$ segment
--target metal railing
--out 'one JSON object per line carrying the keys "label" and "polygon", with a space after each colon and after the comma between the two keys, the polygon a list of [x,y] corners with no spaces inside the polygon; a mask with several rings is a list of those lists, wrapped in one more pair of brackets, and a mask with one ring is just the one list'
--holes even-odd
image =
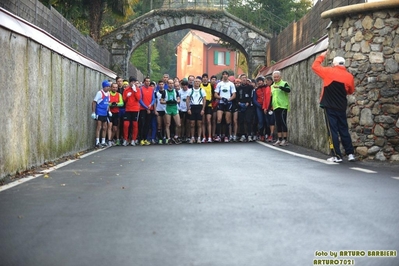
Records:
{"label": "metal railing", "polygon": [[197,8],[218,9],[223,9],[228,7],[229,0],[164,0],[161,8]]}

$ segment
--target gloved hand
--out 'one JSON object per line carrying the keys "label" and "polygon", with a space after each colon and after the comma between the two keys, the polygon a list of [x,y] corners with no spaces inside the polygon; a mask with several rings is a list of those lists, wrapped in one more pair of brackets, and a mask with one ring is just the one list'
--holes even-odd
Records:
{"label": "gloved hand", "polygon": [[272,115],[273,113],[272,109],[271,111],[270,109],[268,112],[269,115]]}
{"label": "gloved hand", "polygon": [[117,103],[116,102],[112,102],[111,106],[115,107],[116,105],[117,107]]}
{"label": "gloved hand", "polygon": [[134,92],[137,92],[137,90],[136,86],[133,86],[132,88]]}
{"label": "gloved hand", "polygon": [[245,111],[247,107],[245,103],[240,103],[239,106],[241,112],[244,112]]}
{"label": "gloved hand", "polygon": [[112,112],[109,111],[108,114],[109,117],[112,117]]}
{"label": "gloved hand", "polygon": [[223,97],[222,100],[223,103],[226,104],[228,103],[228,99]]}
{"label": "gloved hand", "polygon": [[130,92],[129,92],[127,93],[127,97],[129,97],[133,94]]}
{"label": "gloved hand", "polygon": [[92,120],[93,119],[97,119],[96,113],[93,112],[91,115]]}

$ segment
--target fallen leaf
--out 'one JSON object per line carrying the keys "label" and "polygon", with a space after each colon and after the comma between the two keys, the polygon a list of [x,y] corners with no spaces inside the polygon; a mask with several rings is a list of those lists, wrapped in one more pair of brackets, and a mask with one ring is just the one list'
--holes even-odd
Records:
{"label": "fallen leaf", "polygon": [[81,174],[76,171],[74,171],[75,176],[76,175],[80,175]]}
{"label": "fallen leaf", "polygon": [[49,174],[45,174],[44,177],[45,178],[49,178]]}
{"label": "fallen leaf", "polygon": [[145,159],[141,159],[142,163]]}
{"label": "fallen leaf", "polygon": [[119,174],[115,174],[118,176],[119,176]]}
{"label": "fallen leaf", "polygon": [[66,186],[66,184],[61,184],[61,186]]}
{"label": "fallen leaf", "polygon": [[21,219],[24,217],[21,215],[19,215],[18,218]]}
{"label": "fallen leaf", "polygon": [[122,187],[122,189],[125,189],[125,187]]}

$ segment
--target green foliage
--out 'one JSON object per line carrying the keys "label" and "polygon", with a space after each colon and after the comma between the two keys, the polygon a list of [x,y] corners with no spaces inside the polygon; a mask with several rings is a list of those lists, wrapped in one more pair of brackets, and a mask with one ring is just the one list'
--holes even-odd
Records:
{"label": "green foliage", "polygon": [[248,0],[244,1],[240,0],[230,0],[227,10],[228,12],[253,25],[270,33],[277,33],[289,25],[293,21],[298,20],[306,14],[312,6],[311,0]]}
{"label": "green foliage", "polygon": [[[133,53],[133,54],[130,60],[132,64],[144,74],[147,75],[148,69],[148,43],[146,43],[137,48]],[[151,73],[149,73],[151,80],[153,80],[157,81],[161,79],[163,74],[161,71],[161,68],[158,63],[159,61],[159,53],[155,46],[154,42],[150,41],[151,45]]]}

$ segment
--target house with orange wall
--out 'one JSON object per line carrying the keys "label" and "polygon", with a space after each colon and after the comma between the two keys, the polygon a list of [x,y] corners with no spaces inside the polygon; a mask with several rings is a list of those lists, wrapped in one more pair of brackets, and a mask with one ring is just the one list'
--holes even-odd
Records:
{"label": "house with orange wall", "polygon": [[195,30],[190,30],[182,40],[180,41],[176,47],[177,65],[177,76],[181,79],[190,75],[200,76],[204,73],[208,73],[209,76],[217,74],[225,70],[232,70],[236,76],[244,72],[240,69],[236,70],[237,53],[229,50],[218,43],[219,38],[213,35],[203,32]]}

